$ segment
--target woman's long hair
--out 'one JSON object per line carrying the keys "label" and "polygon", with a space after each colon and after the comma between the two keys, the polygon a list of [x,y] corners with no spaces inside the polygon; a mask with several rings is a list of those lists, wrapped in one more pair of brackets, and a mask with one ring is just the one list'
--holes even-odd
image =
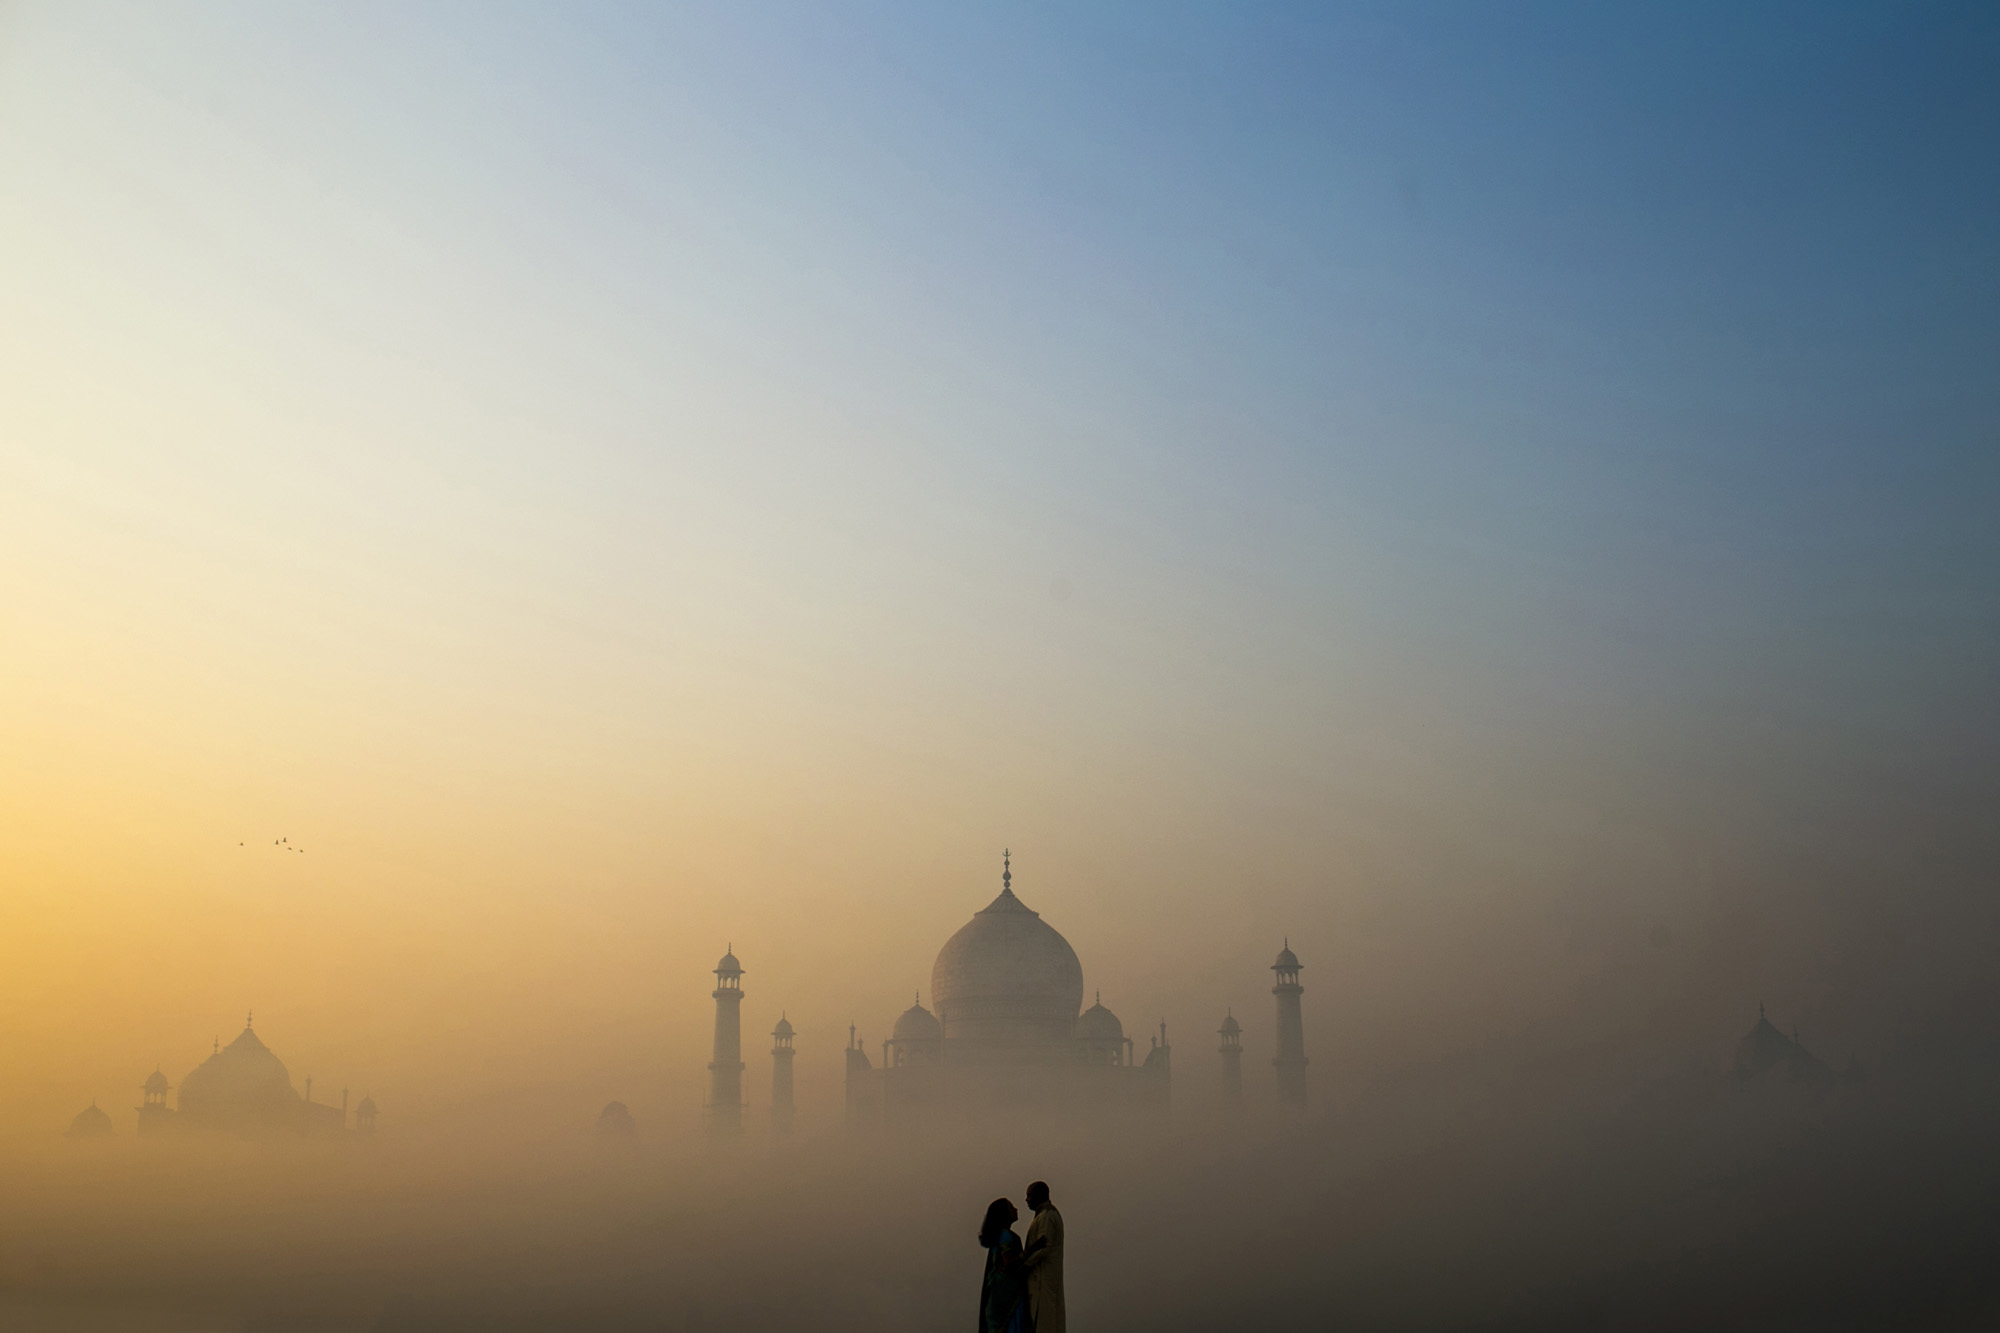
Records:
{"label": "woman's long hair", "polygon": [[978,1242],[982,1248],[992,1248],[1009,1228],[1012,1221],[1018,1216],[1009,1199],[1003,1197],[994,1200],[987,1208],[978,1236]]}

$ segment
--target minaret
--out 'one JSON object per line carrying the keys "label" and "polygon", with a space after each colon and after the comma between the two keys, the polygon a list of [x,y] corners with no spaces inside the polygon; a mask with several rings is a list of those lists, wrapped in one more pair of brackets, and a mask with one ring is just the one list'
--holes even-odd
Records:
{"label": "minaret", "polygon": [[1144,1096],[1147,1103],[1164,1113],[1170,1106],[1171,1074],[1171,1049],[1167,1040],[1166,1024],[1163,1019],[1151,1042],[1151,1048],[1139,1071],[1145,1091]]}
{"label": "minaret", "polygon": [[794,1108],[793,1086],[794,1030],[783,1013],[773,1032],[772,1125],[778,1134],[789,1134],[793,1126]]}
{"label": "minaret", "polygon": [[1277,1054],[1273,1062],[1276,1069],[1278,1099],[1281,1106],[1303,1111],[1307,1107],[1306,1060],[1304,1049],[1301,1001],[1303,989],[1298,980],[1301,964],[1291,950],[1287,939],[1272,968],[1278,980],[1272,991],[1277,998]]}
{"label": "minaret", "polygon": [[1223,1071],[1222,1086],[1225,1106],[1232,1111],[1240,1105],[1242,1093],[1241,1058],[1241,1026],[1231,1012],[1227,1013],[1219,1032]]}
{"label": "minaret", "polygon": [[139,1113],[138,1131],[142,1134],[158,1131],[170,1123],[175,1113],[167,1106],[167,1095],[170,1085],[158,1067],[142,1084],[143,1101]]}
{"label": "minaret", "polygon": [[741,982],[742,970],[731,945],[716,967],[717,987],[712,993],[716,1003],[713,1058],[708,1067],[712,1075],[709,1111],[712,1131],[720,1135],[734,1134],[740,1129],[742,1117],[742,1070],[740,1027]]}
{"label": "minaret", "polygon": [[850,1038],[845,1053],[845,1108],[848,1125],[852,1130],[872,1127],[878,1109],[874,1073],[855,1025],[850,1022]]}

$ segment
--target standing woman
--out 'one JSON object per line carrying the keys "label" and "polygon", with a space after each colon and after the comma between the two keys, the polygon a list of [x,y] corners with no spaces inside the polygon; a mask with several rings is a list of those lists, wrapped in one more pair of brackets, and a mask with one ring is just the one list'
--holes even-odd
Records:
{"label": "standing woman", "polygon": [[1010,1229],[1019,1213],[1009,1199],[995,1199],[988,1207],[978,1237],[979,1243],[987,1251],[980,1298],[979,1333],[1028,1333],[1030,1329],[1021,1239]]}

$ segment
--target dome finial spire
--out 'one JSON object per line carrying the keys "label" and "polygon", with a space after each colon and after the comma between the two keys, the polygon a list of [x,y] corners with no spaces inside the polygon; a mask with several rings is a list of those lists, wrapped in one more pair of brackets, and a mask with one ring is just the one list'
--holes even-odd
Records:
{"label": "dome finial spire", "polygon": [[1006,848],[1003,852],[1003,891],[1011,891],[1011,850]]}
{"label": "dome finial spire", "polygon": [[246,1029],[254,1025],[254,1010],[246,1012]]}

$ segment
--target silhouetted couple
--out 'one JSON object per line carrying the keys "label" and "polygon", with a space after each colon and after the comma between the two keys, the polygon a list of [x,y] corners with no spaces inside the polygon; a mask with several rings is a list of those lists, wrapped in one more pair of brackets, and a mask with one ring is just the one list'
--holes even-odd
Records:
{"label": "silhouetted couple", "polygon": [[979,1313],[979,1333],[1065,1333],[1063,1278],[1063,1223],[1046,1184],[1037,1180],[1027,1188],[1026,1201],[1034,1215],[1024,1244],[1011,1228],[1020,1215],[1009,1198],[996,1199],[988,1206],[978,1239],[986,1254]]}

